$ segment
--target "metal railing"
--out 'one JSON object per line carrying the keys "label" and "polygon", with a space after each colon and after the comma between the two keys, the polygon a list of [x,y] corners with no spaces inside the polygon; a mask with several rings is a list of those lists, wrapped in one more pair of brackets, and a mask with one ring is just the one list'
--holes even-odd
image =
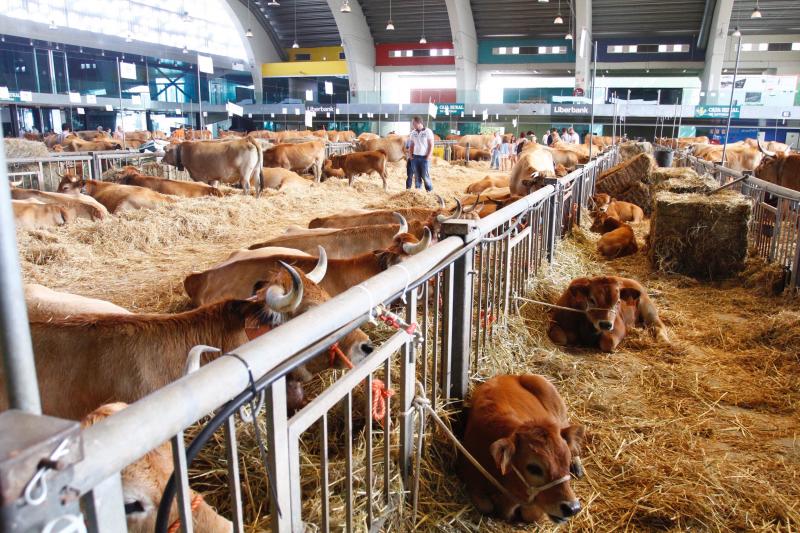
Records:
{"label": "metal railing", "polygon": [[[263,394],[266,447],[269,451],[266,467],[273,484],[269,520],[272,531],[304,531],[313,523],[321,530],[378,530],[401,518],[400,508],[415,489],[411,481],[416,438],[412,402],[420,387],[436,409],[466,398],[470,375],[485,368],[494,337],[504,330],[515,296],[523,294],[530,279],[552,255],[561,238],[580,214],[598,173],[614,163],[615,155],[611,152],[481,220],[447,220],[438,243],[236,349],[236,357],[224,355],[85,430],[73,445],[83,447],[83,459],[60,471],[51,471],[47,478],[52,500],[65,492],[80,496],[90,532],[123,531],[125,520],[120,471],[165,441],[172,441],[175,472],[164,493],[156,532],[166,532],[170,505],[177,496],[182,532],[192,531],[188,469],[212,434],[222,426],[228,467],[228,487],[234,532],[243,531],[244,515],[240,485],[237,411]],[[335,341],[385,310],[390,309],[405,321],[365,360],[343,375],[292,417],[287,412],[286,375],[295,368],[326,351]],[[27,523],[39,529],[77,508],[46,505],[26,511]],[[380,421],[372,419],[373,385],[378,380],[397,392],[394,398],[385,398],[386,409]],[[202,428],[187,446],[182,432],[202,420]],[[305,495],[302,488],[317,476],[320,492]],[[340,453],[331,455],[329,445],[333,440]],[[361,442],[354,451],[354,436]]]}
{"label": "metal railing", "polygon": [[325,148],[325,155],[326,159],[334,155],[342,155],[354,152],[354,144],[350,142],[327,142]]}
{"label": "metal railing", "polygon": [[800,266],[800,192],[773,184],[754,177],[748,172],[740,172],[694,156],[685,150],[676,154],[679,164],[693,169],[699,174],[709,174],[722,186],[726,186],[743,194],[752,200],[752,215],[749,228],[749,239],[751,248],[755,250],[758,256],[770,263],[776,263],[785,269],[788,274],[788,287],[795,292],[800,285],[798,270]]}

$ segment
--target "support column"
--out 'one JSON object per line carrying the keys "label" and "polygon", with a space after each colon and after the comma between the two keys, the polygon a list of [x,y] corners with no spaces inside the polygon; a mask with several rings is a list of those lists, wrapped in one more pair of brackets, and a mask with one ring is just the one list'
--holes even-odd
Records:
{"label": "support column", "polygon": [[477,86],[478,44],[473,16],[469,0],[445,0],[451,27],[454,49],[457,90],[457,101],[465,103],[474,103],[478,101]]}
{"label": "support column", "polygon": [[717,0],[715,7],[706,50],[705,65],[701,78],[701,92],[705,92],[705,96],[701,98],[701,103],[712,104],[720,103],[720,80],[725,57],[726,45],[734,0]]}
{"label": "support column", "polygon": [[[592,44],[592,0],[575,0],[575,34],[573,34],[575,50],[575,89],[582,89],[584,96],[590,97],[589,93],[591,78]],[[565,27],[565,33],[569,29]]]}
{"label": "support column", "polygon": [[376,93],[375,52],[375,45],[368,24],[358,1],[354,0],[350,2],[351,12],[343,14],[340,10],[342,4],[341,0],[326,0],[336,22],[344,48],[349,74],[350,98],[351,103],[379,103]]}

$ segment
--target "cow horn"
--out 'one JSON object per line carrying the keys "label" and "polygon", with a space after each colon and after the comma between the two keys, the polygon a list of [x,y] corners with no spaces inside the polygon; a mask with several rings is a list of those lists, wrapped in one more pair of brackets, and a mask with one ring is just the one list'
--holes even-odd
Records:
{"label": "cow horn", "polygon": [[431,233],[429,228],[425,227],[423,236],[422,240],[417,243],[403,243],[403,250],[408,256],[414,255],[427,249],[430,244],[432,237]]}
{"label": "cow horn", "polygon": [[471,207],[463,211],[463,213],[471,213],[476,210],[479,204],[480,198],[480,194],[477,194],[474,202]]}
{"label": "cow horn", "polygon": [[282,261],[279,261],[280,265],[289,273],[292,279],[292,289],[287,293],[283,295],[283,288],[277,285],[273,285],[268,288],[265,299],[267,306],[277,313],[289,313],[295,310],[299,305],[303,297],[303,286],[301,278],[294,268]]}
{"label": "cow horn", "polygon": [[10,184],[11,187],[14,188],[18,187],[23,184],[24,179],[21,179],[17,181],[11,181]]}
{"label": "cow horn", "polygon": [[437,221],[441,223],[451,219],[456,219],[460,217],[463,211],[462,205],[460,201],[456,198],[456,207],[451,215],[446,216],[442,214],[437,215]]}
{"label": "cow horn", "polygon": [[435,195],[440,206],[440,208],[444,209],[445,207],[445,202],[443,198],[439,194],[435,194]]}
{"label": "cow horn", "polygon": [[393,215],[396,219],[400,226],[395,236],[405,233],[408,233],[408,224],[405,218],[400,214],[394,211]]}
{"label": "cow horn", "polygon": [[318,246],[318,252],[319,256],[317,264],[312,271],[306,274],[307,278],[317,284],[321,282],[325,275],[327,270],[327,254],[323,246]]}
{"label": "cow horn", "polygon": [[765,149],[764,148],[762,144],[760,139],[757,139],[757,142],[759,150],[765,155],[769,157],[775,157],[776,153],[775,152],[771,152]]}

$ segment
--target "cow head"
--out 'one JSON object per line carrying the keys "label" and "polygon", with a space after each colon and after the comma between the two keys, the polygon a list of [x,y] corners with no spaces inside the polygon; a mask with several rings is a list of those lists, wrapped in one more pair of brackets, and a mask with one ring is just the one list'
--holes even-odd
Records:
{"label": "cow head", "polygon": [[598,193],[591,197],[591,200],[594,205],[594,210],[605,213],[608,209],[612,200],[611,196],[607,194],[603,193]]}
{"label": "cow head", "polygon": [[[573,425],[562,429],[555,426],[542,426],[535,422],[526,422],[508,437],[500,438],[491,444],[489,450],[495,465],[503,477],[502,483],[514,494],[518,494],[521,500],[531,503],[529,488],[535,489],[576,472],[575,464],[580,464],[573,459],[579,457],[584,431],[582,427]],[[554,523],[563,523],[581,510],[580,503],[571,488],[569,481],[565,481],[533,495],[532,502],[549,516]]]}
{"label": "cow head", "polygon": [[594,278],[580,278],[573,280],[568,289],[570,294],[570,307],[585,311],[586,318],[592,325],[597,333],[612,330],[619,313],[624,311],[620,309],[622,303],[634,307],[638,305],[640,293],[637,289],[621,287],[618,281],[609,277],[598,277]]}
{"label": "cow head", "polygon": [[402,262],[409,257],[421,252],[428,248],[432,240],[432,235],[428,226],[424,227],[422,240],[418,239],[413,234],[401,231],[405,228],[408,229],[406,224],[401,223],[400,231],[394,237],[392,245],[385,250],[381,250],[373,252],[377,259],[381,270],[385,270],[390,267]]}
{"label": "cow head", "polygon": [[165,148],[165,154],[162,160],[163,163],[177,167],[180,171],[184,169],[181,156],[182,156],[182,146],[180,142],[175,144],[171,144]]}
{"label": "cow head", "polygon": [[544,179],[545,177],[544,173],[539,171],[534,171],[529,179],[523,179],[521,183],[528,191],[530,193],[540,189],[544,187],[545,183]]}
{"label": "cow head", "polygon": [[[164,489],[173,471],[173,465],[170,444],[164,443],[121,471],[123,496],[128,531],[139,533],[152,532],[155,528],[156,517]],[[217,514],[216,510],[201,500],[199,504],[191,513],[195,530],[213,533],[231,532],[232,526],[231,522]],[[81,422],[81,427],[86,428],[125,409],[127,404],[119,402],[103,405],[85,417]],[[177,519],[176,509],[170,518]]]}
{"label": "cow head", "polygon": [[[329,300],[330,296],[319,284],[324,277],[327,269],[327,256],[325,250],[320,245],[318,263],[314,269],[306,274],[281,261],[282,270],[267,284],[257,284],[254,299],[259,302],[263,301],[266,305],[258,317],[260,326],[275,327]],[[359,328],[342,337],[338,342],[339,347],[353,364],[357,364],[371,354],[374,348],[368,336]],[[330,361],[326,352],[304,366],[308,373],[315,374],[330,366]],[[334,359],[336,367],[344,367],[342,361]],[[303,374],[305,380],[310,376]]]}
{"label": "cow head", "polygon": [[57,177],[61,178],[56,192],[68,194],[75,194],[79,193],[85,184],[85,180],[76,176],[70,169],[63,174],[57,173]]}

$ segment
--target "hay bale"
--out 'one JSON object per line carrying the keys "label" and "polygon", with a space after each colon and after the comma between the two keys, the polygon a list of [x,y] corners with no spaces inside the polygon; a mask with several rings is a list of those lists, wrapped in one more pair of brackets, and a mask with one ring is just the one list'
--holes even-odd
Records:
{"label": "hay bale", "polygon": [[639,154],[631,159],[624,161],[602,173],[597,180],[596,191],[600,193],[606,193],[616,198],[619,194],[628,189],[636,182],[646,181],[651,171],[655,165],[653,158],[648,154]]}
{"label": "hay bale", "polygon": [[748,224],[751,214],[751,203],[747,198],[736,192],[725,191],[709,196],[698,194],[683,194],[661,191],[656,194],[654,200],[648,256],[653,267],[660,270],[684,274],[701,279],[711,279],[726,278],[744,269],[748,242]]}
{"label": "hay bale", "polygon": [[635,182],[629,188],[622,192],[617,194],[616,199],[619,200],[635,204],[643,209],[645,213],[649,215],[652,210],[651,192],[649,187],[645,184],[641,182]]}
{"label": "hay bale", "polygon": [[636,156],[643,153],[648,154],[653,154],[653,147],[651,143],[647,142],[640,142],[630,141],[620,145],[619,150],[620,157],[625,161],[631,159]]}
{"label": "hay bale", "polygon": [[43,157],[48,157],[49,153],[45,143],[38,141],[32,141],[24,139],[6,138],[4,141],[5,155],[7,159]]}
{"label": "hay bale", "polygon": [[716,181],[708,176],[699,176],[695,175],[694,177],[673,178],[662,181],[650,187],[653,196],[659,192],[664,191],[678,194],[697,193],[707,193],[719,187]]}

